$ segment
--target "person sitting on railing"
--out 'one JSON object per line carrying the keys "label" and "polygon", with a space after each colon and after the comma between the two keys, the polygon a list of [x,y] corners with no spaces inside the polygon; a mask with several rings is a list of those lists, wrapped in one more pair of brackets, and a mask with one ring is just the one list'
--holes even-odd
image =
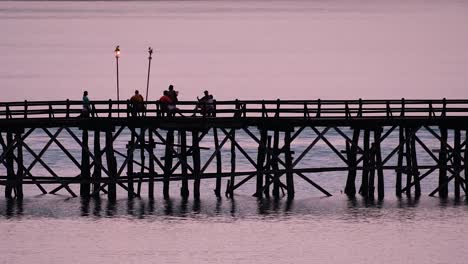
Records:
{"label": "person sitting on railing", "polygon": [[195,109],[195,113],[191,116],[195,116],[196,114],[197,109],[200,109],[201,114],[204,116],[214,116],[214,100],[213,95],[209,94],[209,93],[206,89],[204,92],[204,96],[201,98],[197,97],[198,102]]}
{"label": "person sitting on railing", "polygon": [[136,117],[139,114],[137,113],[142,113],[146,110],[144,104],[144,99],[142,95],[141,94],[140,95],[138,90],[135,90],[135,94],[131,97],[130,101],[132,105],[132,116]]}
{"label": "person sitting on railing", "polygon": [[171,99],[172,103],[174,106],[175,107],[178,101],[178,94],[179,92],[174,90],[174,86],[171,84],[170,86],[169,84],[168,91],[168,97]]}
{"label": "person sitting on railing", "polygon": [[91,109],[90,105],[90,101],[88,97],[88,92],[86,91],[85,90],[83,94],[83,98],[82,105],[83,105],[82,112],[79,117],[81,117],[88,118],[90,115]]}

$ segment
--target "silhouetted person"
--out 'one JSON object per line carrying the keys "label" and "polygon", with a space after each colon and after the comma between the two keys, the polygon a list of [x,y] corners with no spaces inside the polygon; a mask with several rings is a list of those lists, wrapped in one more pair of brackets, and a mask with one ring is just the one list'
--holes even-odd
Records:
{"label": "silhouetted person", "polygon": [[90,105],[90,101],[88,97],[88,92],[86,91],[84,91],[83,96],[82,103],[83,109],[82,107],[82,112],[80,116],[81,117],[86,117],[86,118],[90,116],[91,109]]}
{"label": "silhouetted person", "polygon": [[[205,115],[212,116],[214,115],[214,99],[212,94],[211,96],[207,90],[204,91],[204,95],[202,98],[198,98],[197,96],[198,103],[196,109],[199,108],[202,115],[205,116]],[[195,115],[196,114],[192,115],[195,116]]]}
{"label": "silhouetted person", "polygon": [[164,95],[160,97],[159,101],[161,106],[161,110],[169,115],[171,115],[171,113],[175,107],[170,97],[169,98],[169,93],[168,91],[164,91],[163,94]]}
{"label": "silhouetted person", "polygon": [[138,90],[135,90],[135,94],[131,97],[130,101],[132,104],[132,114],[135,118],[139,112],[142,113],[145,111],[144,100],[143,96],[141,94],[140,95]]}
{"label": "silhouetted person", "polygon": [[175,92],[174,87],[173,85],[169,85],[168,90],[168,95],[171,100],[172,100],[172,104],[174,104],[174,107],[178,101],[178,91],[176,91]]}

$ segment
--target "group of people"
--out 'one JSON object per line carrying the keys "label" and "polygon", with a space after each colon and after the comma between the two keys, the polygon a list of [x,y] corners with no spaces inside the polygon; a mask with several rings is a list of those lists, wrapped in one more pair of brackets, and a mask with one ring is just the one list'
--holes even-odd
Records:
{"label": "group of people", "polygon": [[[163,95],[159,98],[159,102],[161,106],[161,110],[169,116],[173,116],[177,113],[184,117],[182,112],[177,107],[178,100],[178,96],[179,92],[174,90],[174,86],[169,84],[168,90],[163,91]],[[196,116],[196,113],[199,112],[204,116],[214,116],[215,108],[213,95],[209,94],[209,93],[206,89],[202,98],[197,97],[198,102],[195,107],[194,112],[192,116]],[[130,100],[132,111],[132,116],[137,116],[146,112],[145,100],[138,90],[135,90],[135,94],[130,98]],[[91,112],[91,106],[87,91],[84,91],[83,96],[83,108],[80,117],[89,117]]]}

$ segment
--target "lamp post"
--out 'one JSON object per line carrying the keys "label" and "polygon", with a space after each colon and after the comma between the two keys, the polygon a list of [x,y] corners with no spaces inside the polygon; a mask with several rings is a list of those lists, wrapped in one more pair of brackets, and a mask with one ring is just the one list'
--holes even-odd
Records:
{"label": "lamp post", "polygon": [[[114,52],[115,52],[116,64],[117,88],[117,100],[118,102],[120,100],[119,95],[119,64],[120,50],[119,45],[117,45]],[[117,103],[118,111],[118,117],[120,117],[120,106],[119,102]]]}
{"label": "lamp post", "polygon": [[149,87],[150,72],[151,64],[153,50],[150,46],[148,49],[149,56],[148,59],[149,62],[148,65],[147,84],[146,95],[146,101],[148,101]]}

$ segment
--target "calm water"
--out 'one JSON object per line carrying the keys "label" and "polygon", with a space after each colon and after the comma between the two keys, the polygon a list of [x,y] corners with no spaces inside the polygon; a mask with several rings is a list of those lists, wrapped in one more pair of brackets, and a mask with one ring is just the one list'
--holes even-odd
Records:
{"label": "calm water", "polygon": [[[0,101],[79,98],[83,89],[89,90],[92,99],[115,98],[115,63],[112,52],[116,44],[121,45],[121,98],[131,94],[134,89],[145,90],[148,44],[158,50],[152,64],[151,97],[155,98],[170,82],[180,91],[180,99],[191,100],[208,88],[218,99],[245,98],[375,98],[428,97],[467,98],[468,68],[468,3],[461,1],[333,1],[199,1],[91,2],[0,2],[0,90]],[[386,173],[387,196],[383,202],[350,201],[341,193],[346,175],[338,173],[310,175],[335,195],[328,199],[300,180],[296,180],[297,198],[294,202],[268,200],[258,201],[251,197],[253,184],[240,188],[234,200],[226,199],[217,200],[212,193],[214,182],[203,182],[201,202],[183,201],[178,198],[179,183],[172,183],[172,200],[165,201],[159,196],[162,187],[157,184],[155,201],[136,199],[130,202],[123,196],[113,205],[105,199],[84,201],[71,198],[66,194],[40,196],[36,187],[28,186],[26,199],[20,204],[0,200],[0,263],[318,263],[465,263],[468,211],[466,203],[423,196],[420,200],[408,199],[397,200],[393,195],[394,174]],[[314,147],[314,155],[305,157],[303,166],[323,165],[332,166],[340,162],[323,143]],[[65,159],[56,146],[44,157],[64,176],[76,176],[76,169]],[[37,133],[29,141],[34,150],[39,150],[46,143],[44,134]],[[292,146],[299,152],[310,144],[311,132]],[[423,180],[423,194],[435,189],[435,176]],[[79,158],[79,147],[64,135],[60,139]],[[256,145],[246,137],[239,136],[248,153],[255,153]],[[343,141],[332,133],[326,136],[343,150]],[[239,156],[238,169],[250,170],[248,162]],[[419,135],[434,149],[437,145],[427,134]],[[429,155],[420,155],[419,164],[430,163]],[[44,170],[39,167],[34,172],[40,175]],[[208,140],[201,144],[209,147],[212,143]],[[391,152],[390,143],[383,153]],[[121,140],[122,151],[126,139]]]}

